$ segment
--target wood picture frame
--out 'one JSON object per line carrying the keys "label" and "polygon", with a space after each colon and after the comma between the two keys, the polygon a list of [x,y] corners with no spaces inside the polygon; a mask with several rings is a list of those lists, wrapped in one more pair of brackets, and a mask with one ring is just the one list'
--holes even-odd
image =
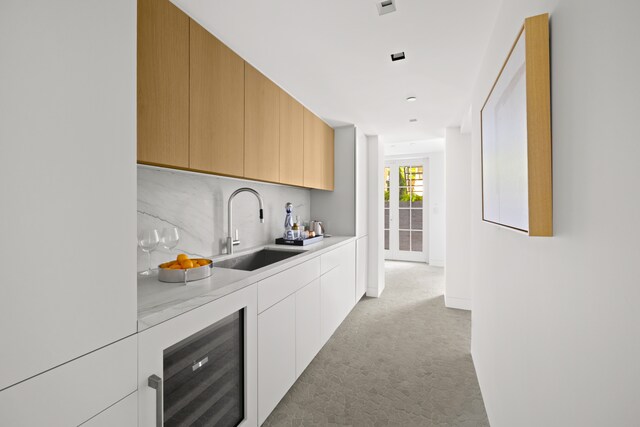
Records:
{"label": "wood picture frame", "polygon": [[549,22],[548,13],[526,19],[481,109],[482,209],[482,220],[526,233],[530,236],[553,236],[552,207],[552,156]]}

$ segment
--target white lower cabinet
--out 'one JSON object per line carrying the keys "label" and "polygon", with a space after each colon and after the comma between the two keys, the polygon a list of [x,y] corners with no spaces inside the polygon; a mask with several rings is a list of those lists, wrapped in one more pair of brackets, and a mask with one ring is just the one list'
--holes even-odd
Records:
{"label": "white lower cabinet", "polygon": [[250,427],[257,426],[257,286],[254,284],[192,310],[139,333],[138,364],[138,391],[139,427],[163,425],[212,425],[217,423]]}
{"label": "white lower cabinet", "polygon": [[[332,269],[321,276],[321,342],[323,346],[346,317],[355,304],[356,285],[355,280],[355,243],[350,243],[340,248],[340,263]],[[331,261],[335,260],[335,254],[331,254]],[[320,263],[325,263],[322,259]]]}
{"label": "white lower cabinet", "polygon": [[262,312],[258,317],[258,420],[261,425],[295,381],[296,377],[296,331],[296,306],[295,293]]}
{"label": "white lower cabinet", "polygon": [[[23,426],[76,426],[83,423],[135,392],[136,386],[137,337],[134,335],[69,362],[11,387],[0,392],[0,426],[18,427]],[[126,423],[121,425],[136,425],[136,418],[131,419],[124,417]]]}
{"label": "white lower cabinet", "polygon": [[134,392],[99,414],[92,418],[82,425],[84,427],[136,427],[138,424],[138,406],[137,393]]}
{"label": "white lower cabinet", "polygon": [[321,306],[320,279],[316,279],[303,288],[297,291],[295,295],[296,308],[295,317],[295,341],[296,347],[295,351],[296,371],[296,378],[298,378],[317,354],[321,348]]}
{"label": "white lower cabinet", "polygon": [[260,281],[258,285],[258,424],[262,424],[313,359],[356,303],[356,242],[351,242],[324,253],[317,257]]}
{"label": "white lower cabinet", "polygon": [[335,331],[343,319],[344,305],[341,301],[342,292],[341,277],[343,276],[342,268],[338,267],[321,276],[321,342],[323,346]]}

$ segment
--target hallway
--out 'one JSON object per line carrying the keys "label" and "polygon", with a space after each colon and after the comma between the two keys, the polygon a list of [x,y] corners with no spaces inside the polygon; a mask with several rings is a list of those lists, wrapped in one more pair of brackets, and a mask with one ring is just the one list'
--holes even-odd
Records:
{"label": "hallway", "polygon": [[363,298],[298,380],[266,421],[265,426],[316,426],[333,425],[368,426],[489,426],[469,350],[471,321],[470,312],[448,309],[444,305],[444,269],[417,263],[387,261],[385,266],[386,286],[381,298]]}

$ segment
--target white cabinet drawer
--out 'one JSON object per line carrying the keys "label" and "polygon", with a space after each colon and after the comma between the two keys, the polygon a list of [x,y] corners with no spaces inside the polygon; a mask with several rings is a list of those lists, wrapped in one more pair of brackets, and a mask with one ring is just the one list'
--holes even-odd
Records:
{"label": "white cabinet drawer", "polygon": [[348,256],[349,250],[353,250],[353,243],[349,243],[324,254],[321,255],[321,274],[323,275],[345,262],[345,258]]}
{"label": "white cabinet drawer", "polygon": [[75,426],[84,422],[135,391],[137,387],[137,336],[134,335],[65,364],[0,392],[0,425],[16,427],[23,426]]}
{"label": "white cabinet drawer", "polygon": [[260,313],[277,303],[319,277],[320,275],[320,257],[312,259],[263,280],[258,283],[258,312]]}
{"label": "white cabinet drawer", "polygon": [[112,427],[116,426],[121,427],[137,427],[138,421],[138,410],[137,393],[134,392],[128,396],[91,419],[82,425],[82,427]]}

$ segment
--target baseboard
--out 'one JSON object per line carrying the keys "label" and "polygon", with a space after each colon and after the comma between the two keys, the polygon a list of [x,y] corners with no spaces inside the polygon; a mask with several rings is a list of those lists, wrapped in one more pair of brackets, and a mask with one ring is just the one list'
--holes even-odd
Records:
{"label": "baseboard", "polygon": [[445,307],[449,308],[465,310],[471,311],[471,300],[464,298],[459,298],[447,296],[445,292]]}
{"label": "baseboard", "polygon": [[384,287],[382,287],[382,289],[372,287],[368,287],[366,290],[366,294],[364,294],[368,297],[372,297],[376,298],[380,297],[384,289]]}
{"label": "baseboard", "polygon": [[445,266],[445,262],[444,260],[436,259],[431,259],[429,260],[429,264],[430,266],[439,267],[443,267]]}

